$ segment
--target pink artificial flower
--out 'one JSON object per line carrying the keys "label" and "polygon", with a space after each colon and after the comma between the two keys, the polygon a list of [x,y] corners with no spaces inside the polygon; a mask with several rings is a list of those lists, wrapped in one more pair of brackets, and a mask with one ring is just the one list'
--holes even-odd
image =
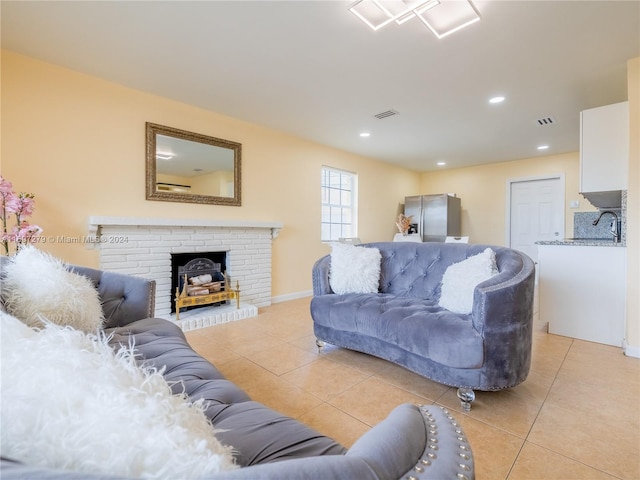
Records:
{"label": "pink artificial flower", "polygon": [[14,195],[6,204],[7,213],[12,213],[16,214],[19,218],[23,216],[30,216],[33,214],[34,204],[34,196],[31,194],[21,193],[17,196]]}
{"label": "pink artificial flower", "polygon": [[4,196],[4,195],[9,193],[13,193],[13,190],[12,183],[6,180],[0,174],[0,195]]}
{"label": "pink artificial flower", "polygon": [[[20,193],[18,196],[12,189],[12,184],[0,175],[0,243],[6,255],[10,254],[10,243],[15,242],[17,250],[22,245],[33,242],[42,231],[40,227],[36,225],[31,225],[23,219],[32,215],[34,210],[34,195],[29,193]],[[15,214],[16,225],[12,227],[10,233],[8,224],[11,214]]]}
{"label": "pink artificial flower", "polygon": [[6,214],[12,214],[17,213],[20,209],[20,199],[15,193],[11,192],[4,197],[4,207]]}
{"label": "pink artificial flower", "polygon": [[12,189],[12,184],[1,176],[0,177],[0,210],[5,211],[6,205],[15,195]]}

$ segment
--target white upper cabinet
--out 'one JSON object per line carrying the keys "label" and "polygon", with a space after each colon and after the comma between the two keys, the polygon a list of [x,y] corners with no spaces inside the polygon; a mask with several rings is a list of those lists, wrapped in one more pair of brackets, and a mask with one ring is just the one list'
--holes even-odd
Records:
{"label": "white upper cabinet", "polygon": [[595,192],[623,190],[627,189],[629,147],[629,112],[628,101],[587,110],[581,112],[580,159],[580,192]]}

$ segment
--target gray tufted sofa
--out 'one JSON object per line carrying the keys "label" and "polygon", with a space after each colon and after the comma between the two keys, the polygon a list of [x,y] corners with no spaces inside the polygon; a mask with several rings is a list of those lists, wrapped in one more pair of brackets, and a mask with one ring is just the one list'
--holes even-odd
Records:
{"label": "gray tufted sofa", "polygon": [[[142,361],[158,368],[165,367],[164,375],[176,392],[184,392],[194,401],[203,398],[208,402],[207,415],[220,432],[216,434],[221,442],[234,447],[237,463],[244,468],[206,477],[207,479],[242,480],[330,479],[361,480],[412,478],[417,479],[474,478],[474,463],[470,446],[461,428],[447,410],[434,406],[399,405],[381,422],[364,435],[348,450],[334,440],[249,398],[246,393],[229,381],[210,363],[192,350],[181,330],[170,321],[153,317],[155,283],[138,278],[88,268],[70,267],[75,271],[90,278],[99,292],[106,318],[105,330],[113,335],[111,342],[115,346],[133,339]],[[4,480],[71,479],[82,480],[115,480],[121,477],[72,472],[23,464],[3,457],[0,466],[0,477]],[[2,385],[3,402],[8,401],[8,386]],[[0,256],[0,267],[4,261]]]}
{"label": "gray tufted sofa", "polygon": [[468,410],[474,397],[473,390],[491,391],[516,386],[527,378],[531,360],[534,283],[534,263],[525,254],[509,248],[490,246],[495,252],[499,274],[475,287],[472,314],[456,314],[438,306],[442,278],[448,266],[482,252],[488,245],[448,243],[383,242],[361,245],[379,249],[382,255],[379,293],[355,293],[339,295],[332,292],[329,279],[331,258],[328,254],[316,262],[312,270],[314,296],[310,304],[316,338],[320,341],[370,354],[398,364],[439,383],[456,387],[464,409]]}

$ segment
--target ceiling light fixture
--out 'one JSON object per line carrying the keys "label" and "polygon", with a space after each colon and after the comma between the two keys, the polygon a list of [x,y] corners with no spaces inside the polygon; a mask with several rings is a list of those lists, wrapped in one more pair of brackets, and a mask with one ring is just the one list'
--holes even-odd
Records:
{"label": "ceiling light fixture", "polygon": [[442,161],[440,161],[435,164],[438,166],[445,166],[446,164],[446,162]]}
{"label": "ceiling light fixture", "polygon": [[547,150],[549,147],[549,145],[541,145],[536,148],[539,150]]}
{"label": "ceiling light fixture", "polygon": [[370,137],[370,133],[368,132],[362,132],[361,134],[360,132],[360,137],[366,138],[364,137]]}
{"label": "ceiling light fixture", "polygon": [[416,9],[424,7],[425,9],[430,8],[439,4],[439,0],[392,0],[388,1],[380,0],[358,0],[348,9],[355,15],[372,29],[376,31],[394,21],[401,24],[414,17]]}
{"label": "ceiling light fixture", "polygon": [[394,21],[398,24],[402,24],[416,16],[423,22],[436,37],[440,39],[465,27],[480,20],[480,14],[470,0],[358,0],[348,9],[356,16],[375,31]]}
{"label": "ceiling light fixture", "polygon": [[503,96],[496,96],[489,99],[489,103],[494,104],[502,103],[505,99],[505,97]]}

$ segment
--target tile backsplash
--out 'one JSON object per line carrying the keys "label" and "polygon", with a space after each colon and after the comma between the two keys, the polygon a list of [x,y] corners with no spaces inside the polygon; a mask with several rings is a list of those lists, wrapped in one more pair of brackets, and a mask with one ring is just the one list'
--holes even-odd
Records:
{"label": "tile backsplash", "polygon": [[589,212],[574,212],[574,225],[573,238],[594,238],[611,239],[610,228],[611,220],[614,216],[608,215],[603,216],[598,225],[594,226],[593,223],[598,217],[602,211],[609,210],[615,212],[621,222],[621,241],[626,244],[626,202],[627,198],[626,191],[622,191],[622,205],[620,209],[604,209],[599,211]]}

